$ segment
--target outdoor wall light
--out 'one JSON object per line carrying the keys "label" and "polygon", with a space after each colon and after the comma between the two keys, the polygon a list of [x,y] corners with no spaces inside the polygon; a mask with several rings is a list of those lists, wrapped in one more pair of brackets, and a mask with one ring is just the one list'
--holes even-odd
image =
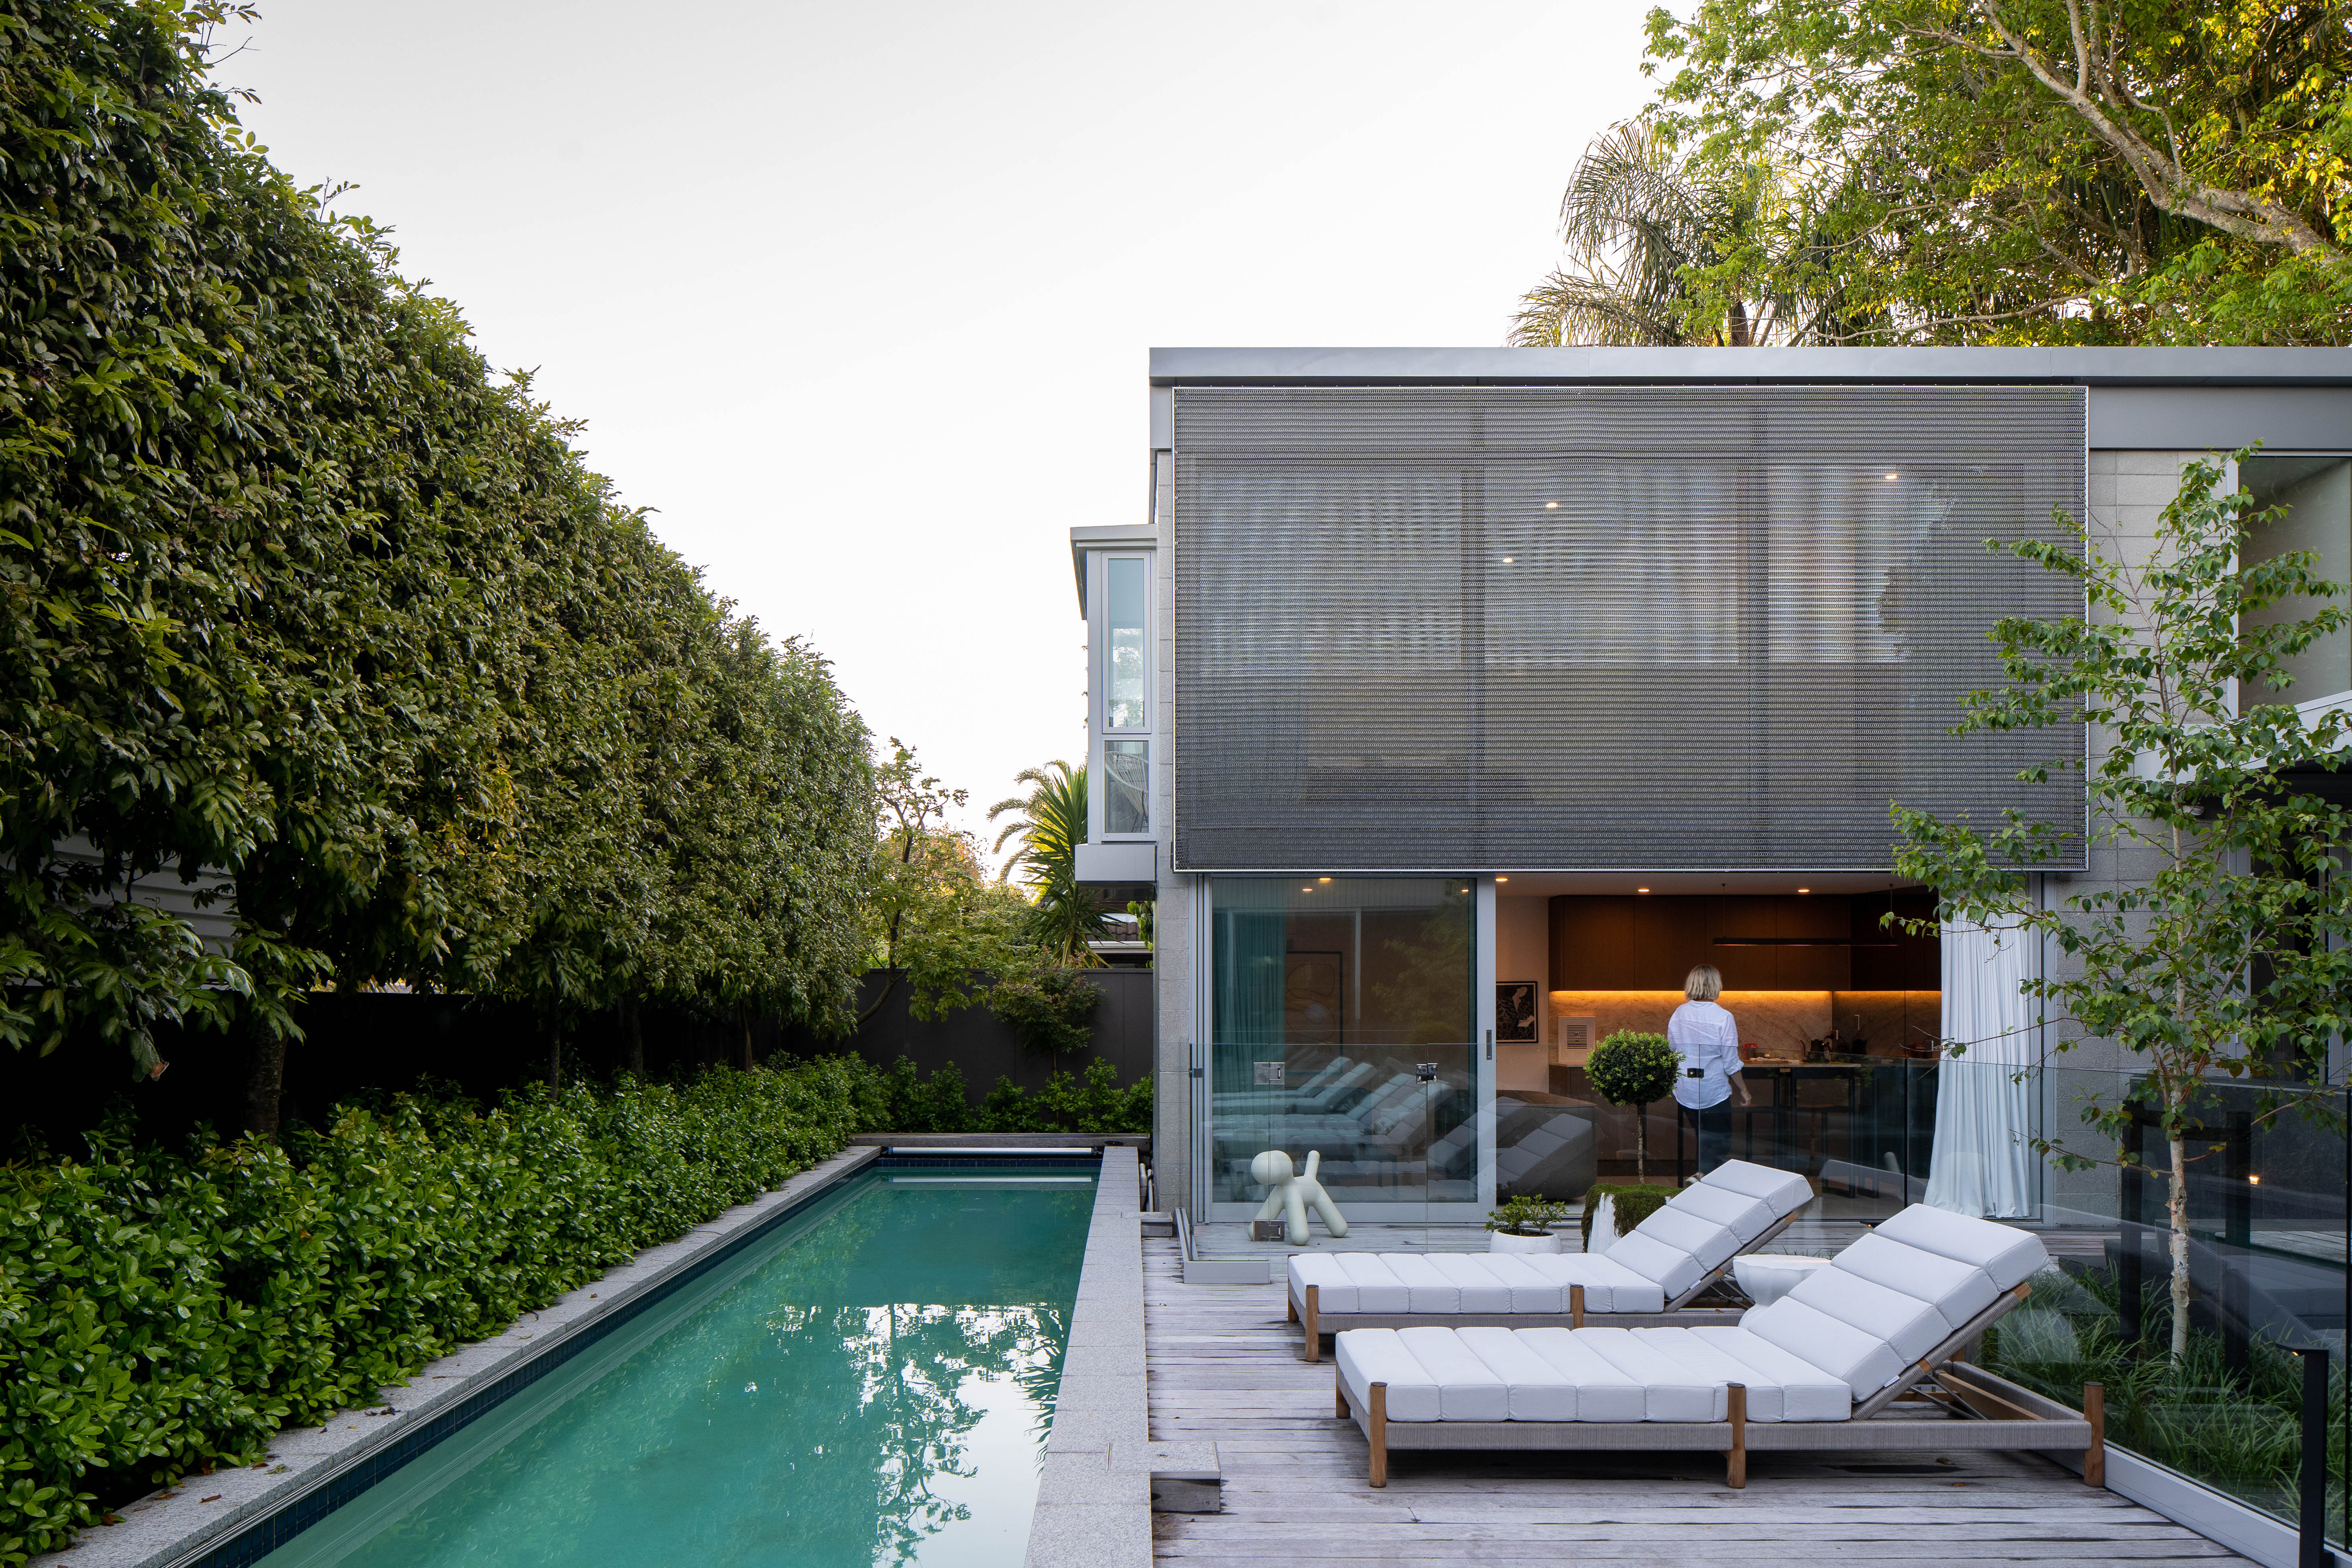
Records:
{"label": "outdoor wall light", "polygon": [[1549,501],[1545,503],[1545,510],[1557,510],[1559,503],[1556,501]]}
{"label": "outdoor wall light", "polygon": [[1514,563],[1516,558],[1509,556],[1505,556],[1501,558],[1502,563]]}
{"label": "outdoor wall light", "polygon": [[1638,887],[1636,889],[1637,893],[1646,894],[1652,890],[1646,887]]}
{"label": "outdoor wall light", "polygon": [[1318,883],[1328,884],[1333,879],[1329,877],[1326,876],[1318,879]]}
{"label": "outdoor wall light", "polygon": [[1496,880],[1498,884],[1503,883],[1507,883],[1510,879],[1506,876],[1496,876]]}
{"label": "outdoor wall light", "polygon": [[1893,481],[1898,479],[1899,476],[1896,472],[1889,472],[1885,475],[1885,479],[1889,481]]}
{"label": "outdoor wall light", "polygon": [[1810,894],[1810,888],[1800,888],[1795,890],[1800,894]]}
{"label": "outdoor wall light", "polygon": [[2247,1178],[2250,1184],[2258,1184],[2261,1179],[2259,1175],[2250,1173]]}

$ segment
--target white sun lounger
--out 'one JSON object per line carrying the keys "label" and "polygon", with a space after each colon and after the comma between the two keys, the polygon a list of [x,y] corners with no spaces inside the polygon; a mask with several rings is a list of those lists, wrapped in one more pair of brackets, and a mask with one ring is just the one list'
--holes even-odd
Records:
{"label": "white sun lounger", "polygon": [[1302,1326],[1307,1361],[1318,1361],[1320,1335],[1355,1329],[1402,1329],[1427,1325],[1577,1328],[1597,1319],[1619,1326],[1737,1319],[1737,1310],[1693,1310],[1687,1305],[1717,1279],[1735,1255],[1759,1247],[1785,1228],[1813,1194],[1804,1176],[1732,1160],[1707,1173],[1615,1242],[1607,1254],[1331,1252],[1293,1255],[1288,1260],[1288,1318]]}
{"label": "white sun lounger", "polygon": [[[1748,1310],[1737,1326],[1606,1328],[1420,1327],[1349,1330],[1337,1339],[1336,1414],[1355,1418],[1369,1440],[1370,1485],[1384,1486],[1391,1450],[1693,1450],[1727,1452],[1728,1484],[1744,1487],[1748,1451],[1993,1448],[2083,1452],[2086,1482],[2103,1486],[2104,1423],[2098,1385],[2087,1387],[2082,1414],[1949,1359],[2028,1295],[2027,1280],[2049,1264],[2040,1240],[2024,1231],[1915,1205],[1853,1245],[1779,1302]],[[1913,1393],[1932,1377],[1936,1390]]]}

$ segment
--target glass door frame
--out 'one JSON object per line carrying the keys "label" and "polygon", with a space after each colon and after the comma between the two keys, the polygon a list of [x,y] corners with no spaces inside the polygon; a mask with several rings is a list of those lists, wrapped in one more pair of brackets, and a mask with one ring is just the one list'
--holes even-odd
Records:
{"label": "glass door frame", "polygon": [[[1351,1222],[1399,1226],[1428,1224],[1453,1226],[1482,1224],[1496,1205],[1496,1062],[1494,1047],[1497,928],[1496,887],[1492,873],[1460,877],[1473,885],[1473,1015],[1472,1050],[1478,1155],[1476,1202],[1383,1203],[1343,1201],[1343,1213]],[[1210,1165],[1214,1139],[1215,1052],[1206,1045],[1213,1028],[1217,942],[1212,873],[1192,879],[1194,946],[1193,1002],[1196,1044],[1189,1054],[1197,1117],[1192,1128],[1193,1213],[1205,1221],[1248,1220],[1259,1205],[1250,1201],[1214,1201]]]}

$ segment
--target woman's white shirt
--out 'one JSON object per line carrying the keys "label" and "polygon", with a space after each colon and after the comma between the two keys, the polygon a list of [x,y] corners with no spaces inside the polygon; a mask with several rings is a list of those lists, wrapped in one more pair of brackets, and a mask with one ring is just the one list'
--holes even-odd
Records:
{"label": "woman's white shirt", "polygon": [[[1738,1032],[1733,1015],[1716,1002],[1686,1001],[1670,1016],[1665,1037],[1680,1058],[1673,1096],[1679,1104],[1695,1109],[1708,1109],[1725,1101],[1731,1093],[1728,1075],[1742,1070],[1738,1052]],[[1687,1076],[1689,1068],[1700,1068],[1703,1076],[1696,1079]]]}

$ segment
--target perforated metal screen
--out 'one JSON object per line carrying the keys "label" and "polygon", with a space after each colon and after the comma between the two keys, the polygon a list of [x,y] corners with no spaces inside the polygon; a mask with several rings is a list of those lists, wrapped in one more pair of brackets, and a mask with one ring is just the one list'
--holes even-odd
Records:
{"label": "perforated metal screen", "polygon": [[2000,679],[1987,632],[1999,616],[2080,613],[2081,592],[2066,578],[1985,550],[1985,540],[2053,535],[2052,509],[2084,506],[2084,392],[2070,386],[1480,387],[1177,388],[1175,395],[1175,864],[1184,870],[1870,868],[1890,864],[1889,801],[1995,822],[2005,805],[2080,827],[2084,803],[2079,775],[2029,788],[2018,770],[2082,742],[2078,731],[1953,738],[1960,695]]}

